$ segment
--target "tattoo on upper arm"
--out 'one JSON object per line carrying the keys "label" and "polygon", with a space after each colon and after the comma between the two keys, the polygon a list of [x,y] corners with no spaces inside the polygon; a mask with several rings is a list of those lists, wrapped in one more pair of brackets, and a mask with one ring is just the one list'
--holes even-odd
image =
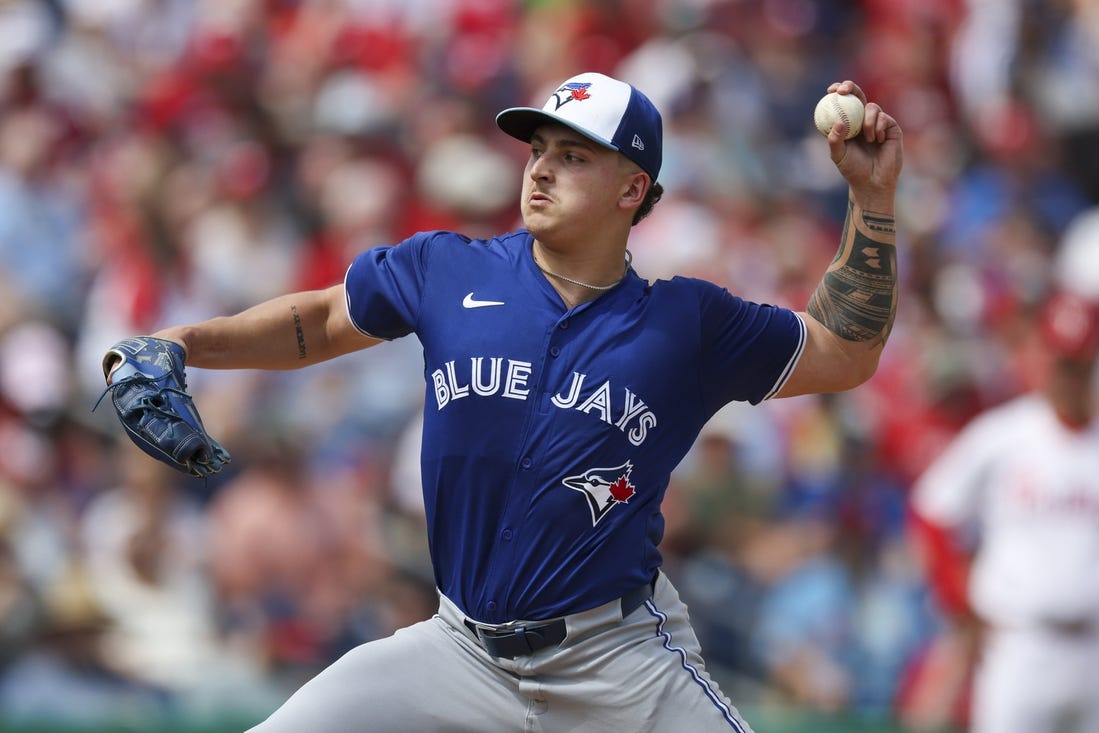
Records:
{"label": "tattoo on upper arm", "polygon": [[895,221],[892,216],[855,210],[853,203],[849,203],[841,245],[827,272],[809,302],[807,312],[838,335],[851,341],[870,342],[873,347],[885,343],[892,328],[897,306],[897,260],[895,242]]}
{"label": "tattoo on upper arm", "polygon": [[307,357],[307,352],[302,320],[296,306],[291,304],[290,308],[294,324],[298,350],[298,359],[304,359]]}

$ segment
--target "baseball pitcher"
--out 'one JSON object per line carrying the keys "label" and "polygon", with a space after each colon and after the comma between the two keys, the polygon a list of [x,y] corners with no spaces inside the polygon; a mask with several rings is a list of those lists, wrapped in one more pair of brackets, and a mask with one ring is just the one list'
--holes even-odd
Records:
{"label": "baseball pitcher", "polygon": [[130,436],[152,454],[200,477],[221,468],[230,455],[208,436],[186,391],[184,367],[294,369],[414,334],[423,347],[425,390],[422,473],[428,535],[440,608],[434,617],[352,650],[308,683],[254,730],[258,733],[393,731],[667,731],[750,731],[749,726],[708,674],[686,608],[661,568],[662,501],[670,475],[704,425],[725,403],[852,389],[872,376],[894,320],[897,286],[893,201],[902,164],[902,134],[897,122],[849,80],[829,87],[866,104],[861,133],[848,141],[846,124],[838,121],[826,138],[832,160],[850,188],[847,219],[838,251],[804,312],[745,301],[708,281],[686,278],[649,282],[630,267],[629,231],[661,197],[662,128],[660,114],[642,91],[598,73],[582,73],[559,85],[542,107],[507,108],[496,117],[500,129],[530,147],[519,201],[524,228],[483,240],[438,230],[360,253],[334,288],[279,297],[238,314],[125,340],[109,351],[104,364],[116,408]]}

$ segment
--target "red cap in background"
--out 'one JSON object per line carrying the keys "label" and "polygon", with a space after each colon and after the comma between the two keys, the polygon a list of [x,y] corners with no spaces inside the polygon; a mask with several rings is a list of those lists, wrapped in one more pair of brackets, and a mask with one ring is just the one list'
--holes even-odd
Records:
{"label": "red cap in background", "polygon": [[1057,356],[1081,359],[1094,359],[1099,353],[1099,303],[1068,292],[1059,292],[1052,295],[1043,306],[1040,321],[1040,331],[1044,344]]}

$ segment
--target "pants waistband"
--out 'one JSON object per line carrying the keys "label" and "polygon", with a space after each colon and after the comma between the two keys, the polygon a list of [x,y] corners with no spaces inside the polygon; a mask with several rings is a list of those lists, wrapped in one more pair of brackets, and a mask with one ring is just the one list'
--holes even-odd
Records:
{"label": "pants waistband", "polygon": [[[547,648],[559,646],[567,637],[569,630],[569,619],[575,617],[563,617],[551,620],[493,625],[482,624],[463,617],[462,622],[491,657],[510,659],[531,654]],[[620,612],[620,620],[627,617],[653,595],[656,580],[654,580],[628,592],[616,601],[612,601],[598,608],[603,609],[617,605]],[[582,616],[590,612],[583,612],[574,616]]]}

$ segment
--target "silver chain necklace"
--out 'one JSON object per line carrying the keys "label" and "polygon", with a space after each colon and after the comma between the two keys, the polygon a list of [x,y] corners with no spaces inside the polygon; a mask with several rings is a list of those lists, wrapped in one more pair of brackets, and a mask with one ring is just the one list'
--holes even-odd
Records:
{"label": "silver chain necklace", "polygon": [[549,271],[541,265],[536,256],[534,259],[536,266],[545,274],[554,278],[576,285],[596,291],[606,291],[611,289],[618,285],[628,272],[632,264],[632,254],[628,248],[625,251],[626,257],[623,274],[613,283],[606,285],[594,285],[577,280]]}

